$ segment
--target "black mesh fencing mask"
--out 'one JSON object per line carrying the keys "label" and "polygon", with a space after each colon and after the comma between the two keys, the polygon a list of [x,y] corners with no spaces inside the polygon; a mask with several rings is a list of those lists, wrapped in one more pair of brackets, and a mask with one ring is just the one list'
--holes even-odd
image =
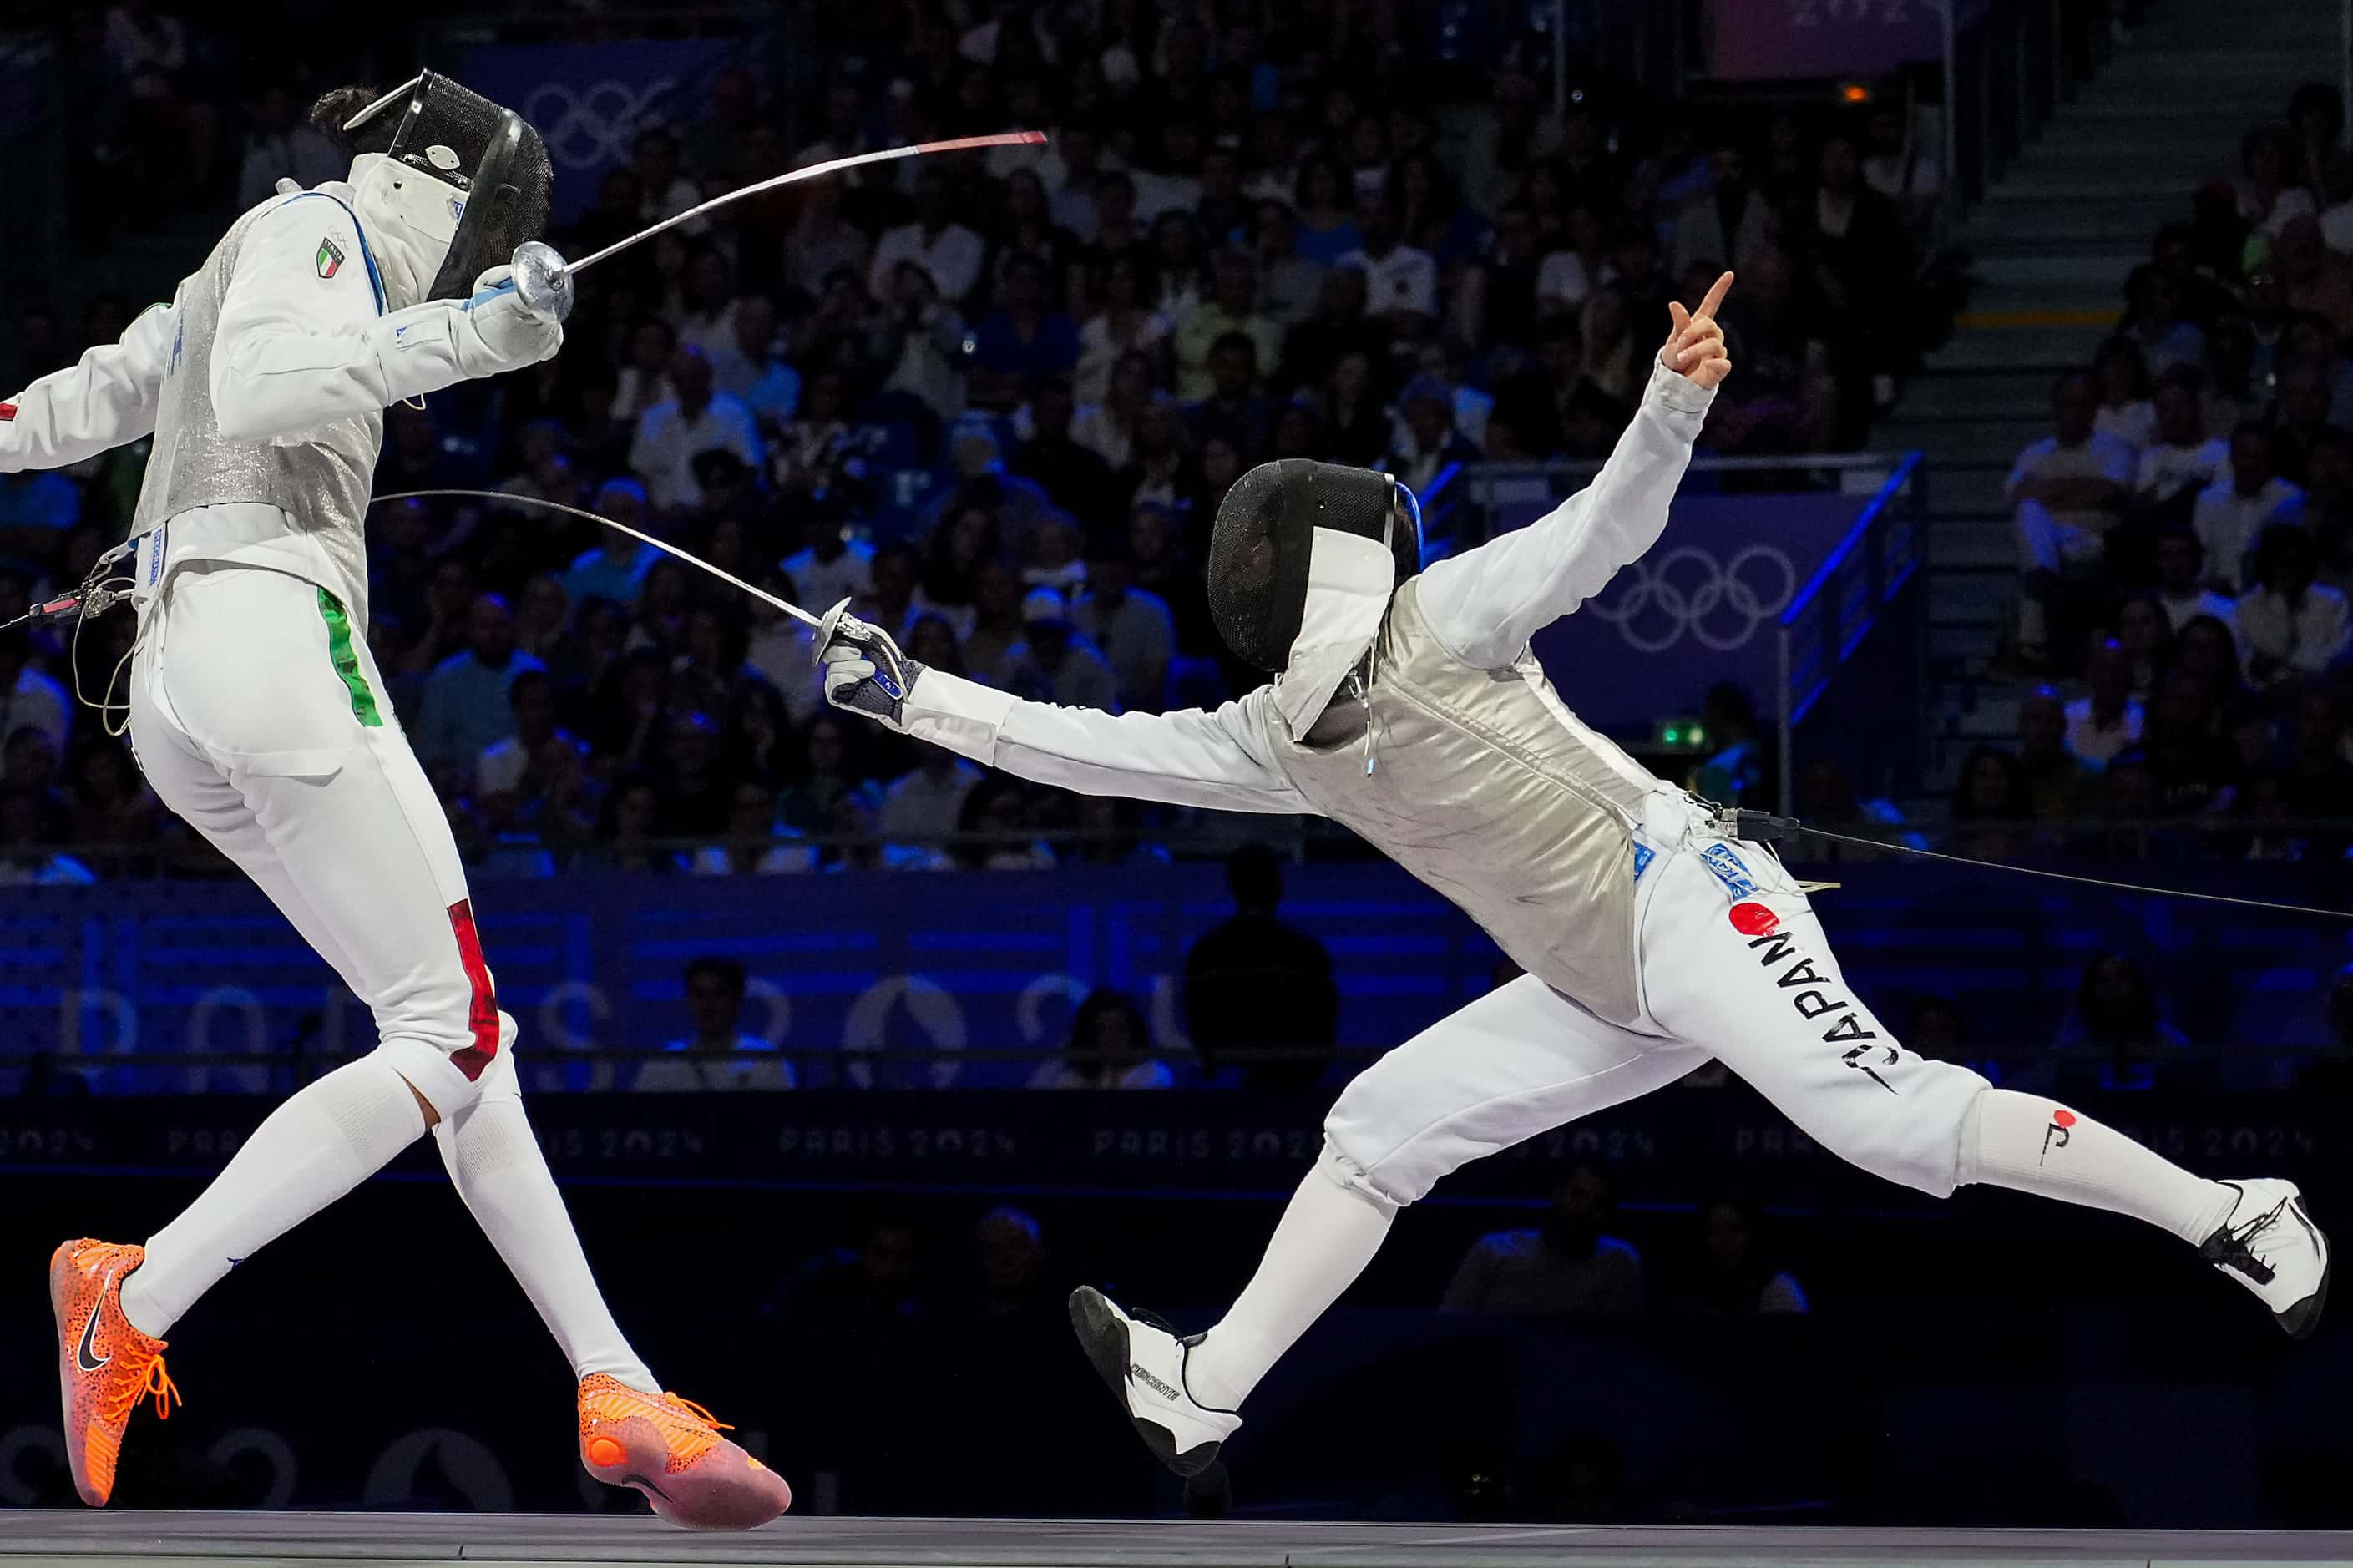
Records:
{"label": "black mesh fencing mask", "polygon": [[348,141],[359,151],[380,151],[408,171],[439,184],[438,195],[455,219],[455,236],[426,297],[434,299],[464,298],[481,272],[509,261],[518,245],[543,235],[552,209],[554,169],[541,134],[519,115],[437,73],[427,71],[355,114],[343,127]]}
{"label": "black mesh fencing mask", "polygon": [[1399,582],[1419,569],[1419,510],[1409,491],[1387,474],[1344,465],[1294,458],[1260,464],[1231,486],[1217,511],[1207,568],[1207,591],[1214,622],[1234,656],[1271,674],[1286,668],[1304,617],[1314,536],[1319,527],[1379,541],[1397,556]]}

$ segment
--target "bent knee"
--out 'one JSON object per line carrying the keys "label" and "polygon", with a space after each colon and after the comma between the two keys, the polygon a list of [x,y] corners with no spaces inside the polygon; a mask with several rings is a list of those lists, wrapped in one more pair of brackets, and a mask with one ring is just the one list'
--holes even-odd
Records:
{"label": "bent knee", "polygon": [[1394,1154],[1368,1159],[1339,1118],[1337,1106],[1325,1126],[1325,1141],[1316,1161],[1315,1171],[1327,1179],[1391,1214],[1425,1195],[1442,1172],[1418,1173]]}
{"label": "bent knee", "polygon": [[429,1131],[439,1125],[442,1120],[439,1112],[422,1090],[403,1074],[403,1080],[418,1107],[423,1117],[426,1128]]}
{"label": "bent knee", "polygon": [[373,1055],[385,1061],[407,1083],[426,1110],[428,1122],[459,1119],[488,1095],[518,1096],[520,1092],[507,1051],[447,1050],[437,1042],[412,1035],[381,1040]]}
{"label": "bent knee", "polygon": [[1941,1198],[1949,1197],[1960,1182],[1972,1106],[1989,1085],[1978,1073],[1956,1064],[1920,1058],[1912,1062],[1893,1089],[1883,1087],[1866,1113],[1860,1106],[1849,1106],[1847,1114],[1825,1125],[1806,1129],[1814,1140],[1848,1163],[1883,1179]]}
{"label": "bent knee", "polygon": [[396,994],[380,1000],[372,1010],[380,1040],[415,1039],[456,1059],[472,1075],[501,1054],[517,1032],[513,1018],[500,1009],[486,975],[478,978],[459,969],[412,983]]}

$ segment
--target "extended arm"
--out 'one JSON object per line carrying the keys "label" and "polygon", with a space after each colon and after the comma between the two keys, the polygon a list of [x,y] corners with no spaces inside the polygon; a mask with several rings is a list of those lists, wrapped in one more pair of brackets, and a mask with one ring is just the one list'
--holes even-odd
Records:
{"label": "extended arm", "polygon": [[141,313],[115,344],[92,347],[75,365],[38,379],[10,402],[0,404],[0,473],[67,467],[153,432],[160,384],[169,366],[176,317],[160,303]]}
{"label": "extended arm", "polygon": [[1029,701],[907,660],[887,634],[848,615],[846,600],[828,614],[815,636],[828,699],[836,707],[865,713],[898,731],[1023,778],[1090,795],[1113,795],[1171,804],[1268,814],[1303,814],[1313,810],[1276,769],[1265,747],[1267,687],[1214,711],[1123,715]]}
{"label": "extended arm", "polygon": [[1193,710],[1164,714],[1121,714],[1029,701],[935,670],[924,670],[912,683],[902,711],[905,732],[1028,780],[1086,794],[1118,795],[1182,805],[1266,814],[1306,814],[1313,809],[1280,775],[1254,742],[1264,732],[1263,695],[1267,689],[1212,711]]}
{"label": "extended arm", "polygon": [[1730,367],[1712,313],[1731,281],[1728,273],[1712,291],[1696,317],[1677,316],[1677,330],[1660,356],[1637,414],[1595,480],[1545,517],[1473,550],[1432,564],[1421,576],[1420,605],[1437,636],[1458,657],[1476,668],[1500,668],[1516,659],[1536,630],[1575,609],[1602,589],[1619,569],[1641,556],[1660,537],[1715,388]]}
{"label": "extended arm", "polygon": [[396,402],[545,359],[562,345],[561,326],[532,317],[511,290],[474,310],[462,300],[431,300],[387,314],[380,312],[379,285],[365,257],[356,222],[341,202],[316,194],[288,198],[248,230],[222,308],[211,360],[210,388],[222,434],[235,440],[274,441],[296,438],[340,420],[375,413]]}

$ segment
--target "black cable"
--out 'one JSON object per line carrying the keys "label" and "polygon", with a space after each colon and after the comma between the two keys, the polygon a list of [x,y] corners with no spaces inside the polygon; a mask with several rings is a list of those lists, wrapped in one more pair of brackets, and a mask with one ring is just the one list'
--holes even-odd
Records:
{"label": "black cable", "polygon": [[2198,900],[2341,920],[2353,920],[2353,911],[2335,910],[2138,884],[1986,860],[1827,831],[1785,818],[1776,820],[1788,823],[1799,834],[1871,849],[1890,851],[1989,870],[2006,872],[2146,895]]}

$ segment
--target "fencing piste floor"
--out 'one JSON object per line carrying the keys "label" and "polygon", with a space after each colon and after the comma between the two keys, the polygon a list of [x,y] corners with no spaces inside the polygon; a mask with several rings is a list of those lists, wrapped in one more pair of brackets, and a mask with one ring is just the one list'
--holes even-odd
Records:
{"label": "fencing piste floor", "polygon": [[770,1564],[781,1568],[1526,1568],[1560,1563],[1611,1568],[1774,1568],[1808,1563],[1858,1568],[1927,1563],[1956,1568],[2032,1565],[2353,1564],[2353,1533],[1876,1530],[1473,1525],[1451,1526],[1291,1523],[790,1518],[750,1534],[689,1534],[648,1519],[550,1515],[409,1515],[25,1510],[0,1514],[0,1568],[94,1563],[215,1568],[223,1562],[363,1564]]}

